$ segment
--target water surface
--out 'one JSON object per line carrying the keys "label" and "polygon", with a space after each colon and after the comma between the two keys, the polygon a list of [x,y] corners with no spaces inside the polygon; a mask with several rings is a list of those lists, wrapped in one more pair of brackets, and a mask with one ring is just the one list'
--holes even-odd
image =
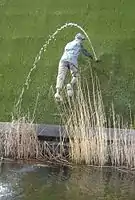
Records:
{"label": "water surface", "polygon": [[11,163],[6,163],[1,167],[0,184],[0,200],[53,200],[51,199],[60,200],[94,200],[117,200],[115,199],[124,200],[135,200],[135,185],[134,176],[130,174],[120,172],[113,169],[106,169],[108,168],[102,170],[98,168],[83,167],[71,169],[67,168],[51,167],[40,167],[35,165],[25,164],[18,164],[13,162]]}

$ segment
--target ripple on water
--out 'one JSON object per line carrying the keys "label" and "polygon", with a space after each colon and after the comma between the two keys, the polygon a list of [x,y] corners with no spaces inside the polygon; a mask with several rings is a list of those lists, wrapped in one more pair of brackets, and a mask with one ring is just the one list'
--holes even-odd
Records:
{"label": "ripple on water", "polygon": [[11,184],[6,184],[0,183],[0,200],[2,197],[2,200],[7,199],[7,197],[12,196],[12,191]]}

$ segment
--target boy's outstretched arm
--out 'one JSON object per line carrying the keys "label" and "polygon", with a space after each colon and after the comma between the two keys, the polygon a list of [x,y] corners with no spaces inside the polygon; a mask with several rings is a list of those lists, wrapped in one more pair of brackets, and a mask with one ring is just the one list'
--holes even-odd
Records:
{"label": "boy's outstretched arm", "polygon": [[81,47],[81,52],[86,56],[91,58],[92,60],[93,58],[92,54],[87,51],[82,45]]}

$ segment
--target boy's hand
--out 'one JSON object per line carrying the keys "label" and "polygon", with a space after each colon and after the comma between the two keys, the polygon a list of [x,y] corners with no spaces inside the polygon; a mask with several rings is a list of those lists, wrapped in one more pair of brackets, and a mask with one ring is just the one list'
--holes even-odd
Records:
{"label": "boy's hand", "polygon": [[98,59],[97,59],[94,61],[98,63],[102,61]]}

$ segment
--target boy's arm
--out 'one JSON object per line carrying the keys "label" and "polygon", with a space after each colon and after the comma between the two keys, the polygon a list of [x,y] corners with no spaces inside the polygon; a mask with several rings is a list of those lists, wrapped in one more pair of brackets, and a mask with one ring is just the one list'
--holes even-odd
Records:
{"label": "boy's arm", "polygon": [[92,60],[93,58],[92,54],[87,51],[82,45],[81,47],[81,52],[86,56],[91,58]]}

